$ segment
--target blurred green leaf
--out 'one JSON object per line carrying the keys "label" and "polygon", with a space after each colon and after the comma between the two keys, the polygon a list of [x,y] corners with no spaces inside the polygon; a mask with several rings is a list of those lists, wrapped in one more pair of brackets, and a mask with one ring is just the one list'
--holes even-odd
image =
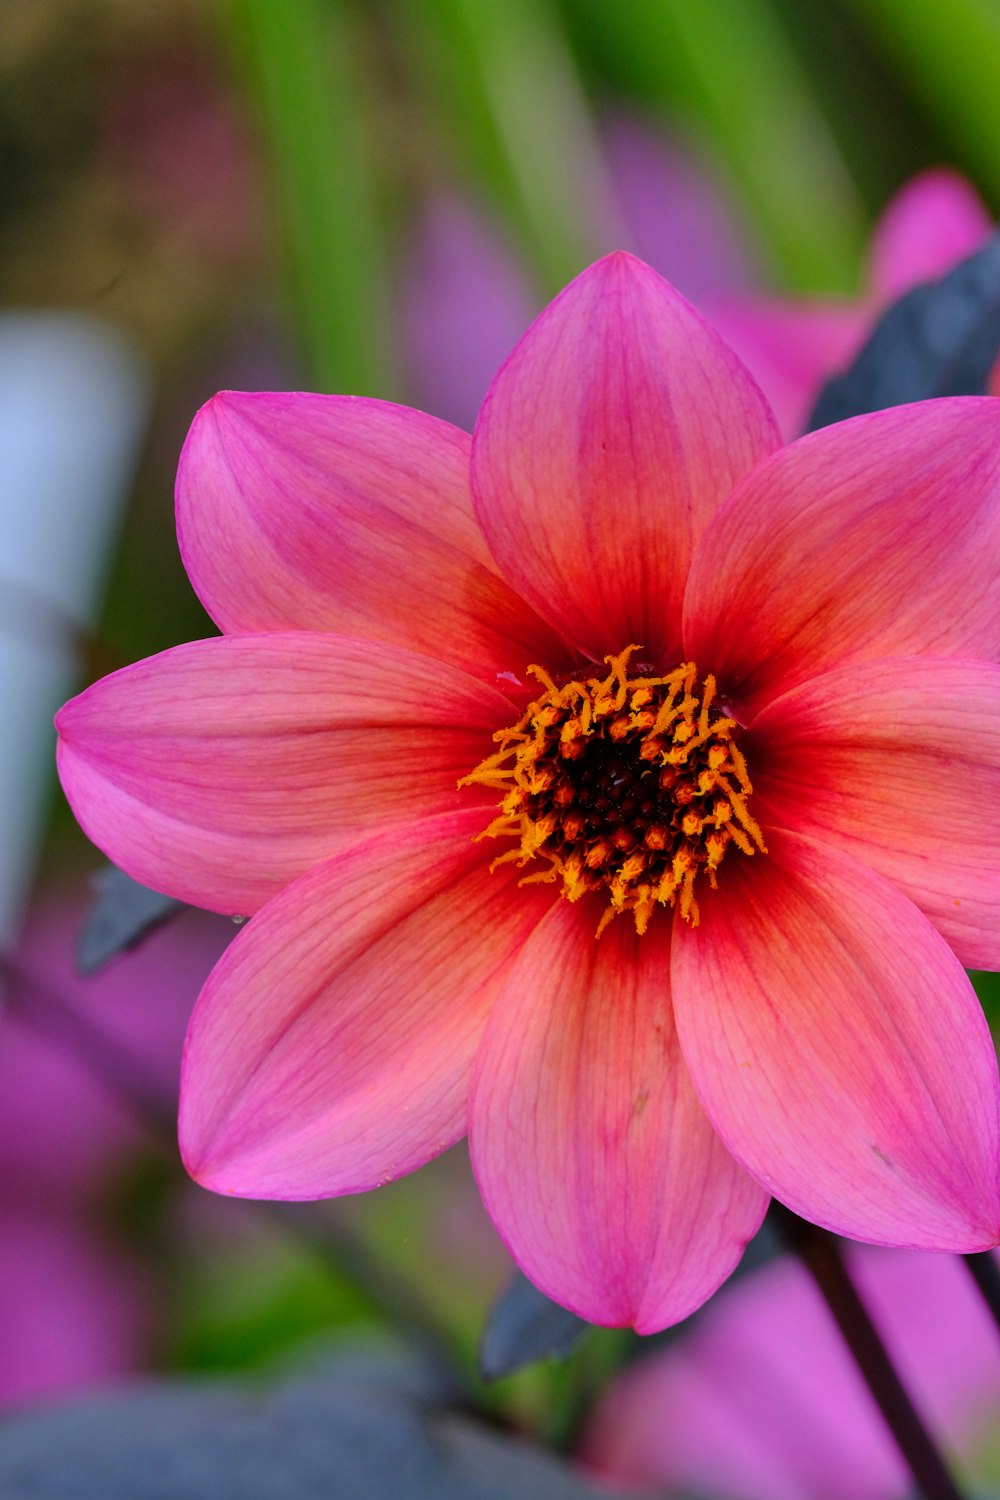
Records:
{"label": "blurred green leaf", "polygon": [[1000,152],[996,149],[1000,131],[1000,8],[995,0],[950,0],[937,4],[914,4],[909,0],[848,0],[858,22],[877,40],[905,75],[911,87],[933,111],[964,161],[994,196],[1000,195]]}
{"label": "blurred green leaf", "polygon": [[849,0],[770,0],[803,70],[816,105],[823,112],[869,214],[879,213],[902,182],[942,157],[941,145],[928,136],[926,112],[881,46],[856,21],[849,9]]}
{"label": "blurred green leaf", "polygon": [[266,1364],[306,1338],[350,1327],[378,1326],[378,1321],[362,1294],[347,1280],[333,1274],[330,1267],[304,1248],[258,1232],[213,1254],[192,1258],[179,1285],[179,1301],[174,1310],[172,1363],[185,1370],[235,1370]]}
{"label": "blurred green leaf", "polygon": [[597,55],[616,54],[618,76],[670,118],[683,118],[714,143],[760,232],[781,281],[799,290],[849,291],[854,289],[864,229],[861,201],[828,123],[769,0],[631,0],[626,13],[599,0],[566,0],[568,15],[583,5],[592,48]]}
{"label": "blurred green leaf", "polygon": [[552,295],[599,254],[613,230],[615,210],[599,142],[569,48],[550,0],[505,0],[498,4],[477,0],[424,0],[415,8],[403,0],[396,13],[409,38],[408,61],[423,73],[425,94],[434,104],[448,149],[458,152],[460,173],[479,179],[510,222],[538,275],[541,289]]}
{"label": "blurred green leaf", "polygon": [[298,313],[303,347],[320,389],[357,394],[389,395],[391,368],[383,249],[374,166],[365,128],[373,109],[363,90],[364,65],[353,8],[342,0],[224,0],[224,12],[255,98],[264,144],[273,170],[275,195]]}

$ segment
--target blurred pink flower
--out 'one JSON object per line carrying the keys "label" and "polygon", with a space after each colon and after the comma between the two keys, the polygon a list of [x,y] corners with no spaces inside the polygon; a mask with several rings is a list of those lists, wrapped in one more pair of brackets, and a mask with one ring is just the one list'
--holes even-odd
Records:
{"label": "blurred pink flower", "polygon": [[60,712],[60,776],[84,829],[134,877],[199,905],[256,914],[216,968],[198,1003],[186,1044],[180,1139],[192,1175],[218,1192],[297,1199],[364,1190],[415,1168],[466,1133],[484,1202],[517,1261],[543,1290],[594,1321],[657,1329],[694,1309],[731,1270],[774,1192],[800,1214],[855,1237],[928,1248],[974,1250],[1000,1241],[998,1077],[992,1041],[962,965],[1000,966],[1000,609],[1000,406],[988,399],[941,400],[861,417],[782,449],[770,410],[737,358],[672,288],[642,263],[618,253],[588,269],[535,322],[494,381],[472,438],[416,411],[352,397],[222,394],[200,412],[182,457],[178,486],[180,540],[189,574],[225,636],[178,647],[99,682]]}
{"label": "blurred pink flower", "polygon": [[[73,950],[81,919],[79,905],[49,891],[34,907],[17,955],[18,968],[39,991],[21,987],[0,1022],[0,1178],[4,1207],[0,1223],[0,1405],[88,1389],[142,1367],[157,1320],[156,1294],[147,1274],[105,1221],[106,1196],[144,1141],[141,1128],[118,1100],[110,1095],[80,1051],[78,1039],[55,1039],[43,1021],[48,990],[80,1012],[135,1056],[169,1099],[176,1084],[184,1026],[196,991],[230,935],[223,923],[198,914],[150,937],[140,950],[121,959],[92,980],[74,974]],[[39,1013],[38,1024],[28,1024],[25,1009]]]}
{"label": "blurred pink flower", "polygon": [[[929,169],[907,182],[885,209],[870,240],[862,294],[856,299],[798,298],[762,292],[749,238],[704,162],[633,118],[623,117],[608,122],[605,137],[616,190],[634,249],[702,309],[759,382],[787,440],[800,434],[825,381],[852,362],[880,313],[913,285],[939,277],[982,244],[993,228],[989,212],[970,182],[948,168]],[[428,409],[462,425],[472,422],[491,372],[534,310],[529,278],[512,249],[469,204],[455,198],[433,201],[417,227],[400,298],[403,352],[413,389]]]}
{"label": "blurred pink flower", "polygon": [[[540,305],[528,269],[510,241],[482,208],[456,192],[438,191],[423,205],[407,241],[398,290],[400,344],[405,372],[415,400],[429,411],[463,427],[471,427],[495,371]],[[712,297],[730,296],[755,284],[754,261],[734,211],[704,160],[630,115],[618,115],[606,121],[604,140],[621,216],[630,238],[630,246],[696,304],[710,305]],[[620,249],[618,227],[606,225],[604,250]]]}
{"label": "blurred pink flower", "polygon": [[[18,964],[28,979],[44,987],[38,997],[26,996],[24,1003],[44,1011],[46,988],[84,1016],[135,1058],[147,1077],[159,1080],[167,1101],[175,1090],[185,1026],[198,990],[232,934],[232,927],[218,920],[193,913],[147,937],[140,948],[111,962],[100,974],[86,979],[75,971],[74,950],[83,915],[79,899],[49,891],[42,894],[31,911],[18,949]],[[13,1192],[25,1204],[40,1196],[50,1200],[91,1199],[118,1158],[144,1145],[143,1129],[125,1104],[110,1093],[71,1037],[62,1042],[46,1029],[27,1024],[18,1005],[3,1018],[3,1046],[0,1050],[0,1172],[7,1201]]]}
{"label": "blurred pink flower", "polygon": [[[633,1366],[611,1386],[590,1421],[582,1449],[583,1460],[606,1481],[660,1493],[674,1485],[727,1500],[903,1500],[912,1483],[908,1471],[811,1278],[797,1262],[782,1259],[750,1275],[726,1291],[679,1342]],[[994,1327],[964,1267],[953,1257],[852,1247],[848,1251],[854,1276],[899,1372],[938,1438],[967,1459],[995,1431],[1000,1411],[1000,1368]]]}
{"label": "blurred pink flower", "polygon": [[800,434],[824,382],[852,362],[882,310],[918,283],[936,279],[983,244],[993,227],[988,211],[973,187],[957,173],[944,168],[928,170],[908,182],[889,204],[878,223],[869,248],[864,291],[856,302],[742,295],[708,299],[704,304],[716,326],[758,379],[787,438]]}
{"label": "blurred pink flower", "polygon": [[137,1260],[127,1254],[119,1243],[69,1206],[26,1212],[5,1204],[0,1234],[0,1407],[87,1391],[143,1368],[156,1324],[156,1300],[153,1286]]}
{"label": "blurred pink flower", "polygon": [[462,426],[471,426],[495,371],[537,308],[528,276],[513,251],[492,224],[460,196],[441,193],[427,203],[409,249],[399,291],[400,334],[403,359],[410,382],[429,411]]}
{"label": "blurred pink flower", "polygon": [[[673,138],[633,114],[617,114],[605,121],[603,137],[617,202],[631,238],[631,247],[701,309],[708,308],[721,296],[751,295],[761,276],[759,258],[748,226],[741,219],[734,198],[727,192],[709,157],[689,143]],[[620,247],[609,242],[608,251]]]}

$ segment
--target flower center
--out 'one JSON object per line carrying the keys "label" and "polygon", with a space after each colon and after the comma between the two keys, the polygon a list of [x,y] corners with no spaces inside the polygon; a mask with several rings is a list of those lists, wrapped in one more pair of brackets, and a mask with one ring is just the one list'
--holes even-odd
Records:
{"label": "flower center", "polygon": [[702,871],[714,888],[717,870],[731,845],[747,855],[766,851],[761,831],[747,807],[752,790],[745,760],[736,742],[737,722],[713,707],[717,687],[711,674],[697,687],[697,667],[689,662],[662,676],[639,664],[632,673],[630,659],[641,647],[632,645],[605,660],[610,671],[602,678],[575,678],[559,685],[538,665],[528,668],[544,689],[513,726],[494,735],[499,748],[458,784],[485,784],[502,792],[501,812],[480,837],[513,838],[518,842],[493,863],[544,864],[520,883],[561,881],[561,894],[573,902],[589,891],[603,891],[609,903],[598,924],[598,937],[615,916],[629,910],[641,935],[657,905],[678,908],[682,917],[697,926],[699,916],[694,884]]}

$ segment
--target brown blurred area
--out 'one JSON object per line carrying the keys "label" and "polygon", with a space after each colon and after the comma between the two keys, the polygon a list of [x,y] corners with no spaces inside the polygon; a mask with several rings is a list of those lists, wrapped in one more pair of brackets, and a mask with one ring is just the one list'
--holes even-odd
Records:
{"label": "brown blurred area", "polygon": [[251,298],[268,296],[267,248],[262,242],[259,180],[251,128],[214,32],[211,8],[194,0],[16,0],[0,9],[0,302],[9,307],[72,307],[105,317],[125,328],[161,370]]}

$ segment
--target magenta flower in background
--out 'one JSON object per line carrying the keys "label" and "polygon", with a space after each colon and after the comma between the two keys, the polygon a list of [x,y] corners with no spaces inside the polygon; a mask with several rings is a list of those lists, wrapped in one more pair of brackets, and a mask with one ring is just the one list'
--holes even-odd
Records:
{"label": "magenta flower in background", "polygon": [[760,260],[749,229],[709,154],[698,149],[693,141],[667,133],[633,113],[615,113],[604,122],[603,141],[617,204],[632,239],[633,249],[702,310],[723,296],[750,295],[761,280]]}
{"label": "magenta flower in background", "polygon": [[[659,1494],[674,1486],[728,1500],[904,1500],[913,1480],[808,1273],[796,1262],[782,1258],[730,1287],[678,1343],[639,1362],[613,1383],[591,1418],[582,1447],[583,1460],[605,1481]],[[950,1257],[851,1246],[848,1252],[852,1274],[902,1377],[936,1434],[975,1471],[976,1451],[995,1438],[1000,1410],[1000,1365],[996,1352],[996,1330],[963,1267]]]}
{"label": "magenta flower in background", "polygon": [[119,1242],[71,1209],[26,1210],[5,1205],[0,1246],[0,1408],[92,1390],[141,1370],[147,1361],[157,1317],[154,1286],[136,1259],[124,1252]]}
{"label": "magenta flower in background", "polygon": [[977,1250],[1000,1242],[998,1079],[992,1040],[962,965],[999,966],[1000,798],[1000,406],[988,399],[948,399],[864,416],[782,448],[769,407],[737,358],[667,282],[632,257],[615,254],[586,271],[535,322],[494,381],[472,438],[428,416],[375,401],[310,395],[220,395],[198,414],[181,461],[177,501],[185,566],[224,636],[179,647],[100,681],[60,712],[60,776],[83,827],[132,876],[193,903],[254,915],[207,982],[188,1033],[181,1112],[181,1148],[195,1178],[221,1193],[298,1199],[365,1190],[415,1168],[466,1133],[485,1205],[517,1261],[542,1289],[591,1320],[652,1330],[687,1315],[729,1274],[774,1193],[800,1214],[852,1237],[932,1249]]}
{"label": "magenta flower in background", "polygon": [[784,434],[791,439],[802,431],[824,381],[848,366],[864,343],[881,311],[915,285],[938,278],[982,245],[994,227],[988,211],[973,186],[953,170],[939,168],[926,171],[909,181],[893,198],[879,220],[870,243],[862,297],[855,303],[742,294],[705,300],[704,306],[720,331],[752,371],[766,393]]}
{"label": "magenta flower in background", "polygon": [[[144,1140],[134,1120],[95,1075],[79,1052],[79,1037],[61,1042],[27,1023],[22,1006],[46,1012],[46,997],[18,991],[17,1003],[8,1003],[0,1028],[0,1172],[4,1209],[0,1222],[0,1406],[88,1389],[143,1368],[159,1317],[155,1289],[145,1271],[106,1225],[106,1197]],[[30,980],[81,1012],[140,1061],[150,1077],[161,1081],[166,1099],[175,1087],[185,1021],[206,969],[222,953],[227,925],[198,915],[151,937],[143,948],[92,979],[80,980],[73,971],[73,949],[80,922],[79,904],[48,891],[33,907],[17,955],[17,966]]]}
{"label": "magenta flower in background", "polygon": [[[604,135],[616,195],[635,250],[702,310],[745,363],[765,393],[787,440],[800,435],[824,382],[850,364],[884,307],[915,285],[938,277],[981,246],[993,228],[989,213],[972,184],[950,168],[932,168],[911,179],[891,200],[873,231],[859,299],[800,298],[764,293],[748,233],[708,168],[708,164],[631,116],[609,120]],[[468,202],[442,196],[430,202],[418,223],[400,294],[402,345],[412,390],[428,409],[462,425],[472,421],[487,387],[488,377],[535,309],[529,279],[511,247]]]}
{"label": "magenta flower in background", "polygon": [[60,1043],[57,1035],[32,1027],[22,1016],[21,1003],[45,1014],[45,990],[79,1011],[137,1060],[145,1075],[161,1081],[167,1098],[176,1078],[185,1025],[206,970],[222,953],[228,925],[206,917],[191,918],[150,936],[139,951],[122,957],[96,976],[84,979],[75,972],[74,949],[83,916],[79,896],[43,890],[33,905],[18,948],[18,964],[30,981],[44,987],[39,998],[28,994],[3,1017],[4,1042],[0,1057],[0,1170],[8,1199],[12,1191],[24,1200],[37,1193],[82,1201],[102,1187],[115,1160],[144,1143],[141,1127],[125,1104],[113,1095],[77,1050],[75,1037]]}
{"label": "magenta flower in background", "polygon": [[537,303],[525,270],[495,227],[461,196],[440,192],[426,203],[405,264],[398,296],[401,350],[409,381],[428,410],[462,426],[471,425],[498,365],[536,311]]}
{"label": "magenta flower in background", "polygon": [[881,305],[893,301],[917,284],[936,279],[979,248],[995,227],[988,210],[972,184],[952,168],[929,168],[908,181],[890,201],[879,220],[869,249],[867,283],[873,299]]}
{"label": "magenta flower in background", "polygon": [[[426,200],[409,235],[398,287],[398,319],[403,363],[414,398],[429,411],[459,425],[471,427],[496,370],[540,306],[527,267],[484,208],[459,193],[439,191]],[[759,276],[734,210],[702,159],[629,114],[609,118],[603,133],[608,168],[633,249],[697,305],[709,308],[714,300],[749,295]],[[591,226],[611,251],[620,243],[619,225]]]}

